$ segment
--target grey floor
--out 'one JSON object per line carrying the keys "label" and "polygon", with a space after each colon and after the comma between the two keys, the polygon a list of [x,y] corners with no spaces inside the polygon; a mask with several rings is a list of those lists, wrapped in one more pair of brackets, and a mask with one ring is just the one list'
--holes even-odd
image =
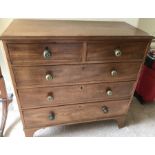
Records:
{"label": "grey floor", "polygon": [[[126,127],[120,129],[119,130],[115,121],[103,121],[90,123],[71,125],[67,126],[51,127],[39,130],[35,133],[35,136],[46,137],[124,137],[149,136],[155,136],[155,104],[152,104],[142,105],[134,98],[130,109],[129,112],[127,119]],[[19,112],[17,111],[12,111],[10,112],[9,113],[8,120],[6,125],[5,136],[14,137],[24,137],[24,134],[22,130],[22,124],[19,116]]]}

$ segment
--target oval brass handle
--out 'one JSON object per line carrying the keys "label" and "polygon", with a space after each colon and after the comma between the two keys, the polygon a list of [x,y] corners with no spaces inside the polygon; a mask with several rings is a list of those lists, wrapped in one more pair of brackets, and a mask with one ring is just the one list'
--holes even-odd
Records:
{"label": "oval brass handle", "polygon": [[54,120],[55,118],[55,113],[53,112],[51,112],[48,117],[49,120]]}
{"label": "oval brass handle", "polygon": [[111,76],[116,76],[117,75],[117,71],[116,70],[112,70],[111,72]]}
{"label": "oval brass handle", "polygon": [[54,99],[55,98],[51,95],[48,95],[47,98],[48,101],[53,101]]}
{"label": "oval brass handle", "polygon": [[108,89],[110,90],[107,90],[106,94],[108,95],[106,96],[112,96],[112,90]]}
{"label": "oval brass handle", "polygon": [[45,80],[49,80],[48,81],[53,79],[53,76],[51,74],[47,74],[45,78],[47,79]]}
{"label": "oval brass handle", "polygon": [[102,106],[102,110],[104,113],[108,113],[109,111],[108,107],[106,106]]}
{"label": "oval brass handle", "polygon": [[121,50],[120,49],[116,49],[114,50],[115,54],[116,57],[120,57],[122,54]]}
{"label": "oval brass handle", "polygon": [[51,58],[52,54],[50,50],[47,48],[46,47],[43,53],[43,57],[46,59],[47,59]]}

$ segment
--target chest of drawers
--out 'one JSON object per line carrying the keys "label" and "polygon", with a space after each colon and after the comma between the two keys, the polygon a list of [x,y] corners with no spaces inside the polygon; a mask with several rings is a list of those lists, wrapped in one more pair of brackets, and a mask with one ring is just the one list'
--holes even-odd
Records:
{"label": "chest of drawers", "polygon": [[139,72],[152,38],[146,33],[123,22],[106,22],[58,21],[36,20],[14,20],[1,37],[5,50],[14,88],[18,103],[25,133],[26,136],[32,136],[35,131],[42,128],[54,125],[70,124],[113,119],[117,121],[119,127],[123,127],[125,122],[125,118],[127,114],[137,81]]}

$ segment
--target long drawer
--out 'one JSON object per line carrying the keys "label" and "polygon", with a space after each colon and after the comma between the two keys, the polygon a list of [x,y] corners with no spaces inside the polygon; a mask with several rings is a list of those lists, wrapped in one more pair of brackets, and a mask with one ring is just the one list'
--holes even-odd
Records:
{"label": "long drawer", "polygon": [[120,40],[106,41],[106,40],[102,42],[94,42],[88,43],[87,52],[87,61],[117,61],[115,60],[120,61],[134,60],[143,59],[147,44],[147,42],[145,41],[128,41],[124,40],[118,41]]}
{"label": "long drawer", "polygon": [[98,84],[80,85],[71,86],[57,87],[53,87],[43,88],[37,89],[39,88],[26,89],[22,89],[18,91],[19,96],[21,103],[22,108],[26,108],[50,106],[54,106],[72,104],[101,101],[116,100],[117,100],[130,98],[134,83],[134,81],[130,81],[132,82],[111,83],[102,83]]}
{"label": "long drawer", "polygon": [[98,102],[94,103],[82,104],[72,105],[56,107],[52,107],[36,109],[27,110],[23,111],[25,126],[26,128],[37,127],[41,127],[53,125],[64,124],[76,123],[80,122],[100,120],[108,118],[115,116],[115,117],[121,115],[126,114],[128,110],[129,102],[129,100],[119,100],[121,101]]}
{"label": "long drawer", "polygon": [[14,64],[23,64],[36,63],[41,64],[55,62],[76,62],[81,61],[81,58],[83,50],[83,44],[81,43],[38,43],[26,44],[22,43],[20,44],[8,44],[8,46],[11,62]]}
{"label": "long drawer", "polygon": [[74,65],[47,66],[33,67],[15,67],[13,68],[17,87],[31,86],[42,85],[42,86],[57,85],[74,84],[84,82],[89,82],[98,81],[105,82],[109,81],[110,82],[128,80],[135,80],[137,76],[137,73],[140,67],[140,63],[108,63],[106,64],[94,64]]}

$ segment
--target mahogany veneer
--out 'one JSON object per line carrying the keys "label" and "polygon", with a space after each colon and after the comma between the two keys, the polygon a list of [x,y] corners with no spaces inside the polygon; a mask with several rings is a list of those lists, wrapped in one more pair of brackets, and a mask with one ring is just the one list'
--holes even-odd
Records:
{"label": "mahogany veneer", "polygon": [[32,136],[35,131],[41,128],[53,125],[70,124],[103,120],[115,119],[118,123],[118,127],[123,127],[125,122],[125,118],[127,114],[137,81],[141,65],[143,62],[152,39],[152,36],[130,25],[123,22],[118,22],[64,21],[32,20],[14,20],[1,37],[5,50],[16,95],[26,136]]}
{"label": "mahogany veneer", "polygon": [[[88,84],[85,84],[69,86],[51,87],[47,87],[39,89],[38,88],[22,89],[19,90],[19,97],[22,102],[21,103],[22,108],[35,108],[49,106],[54,106],[72,104],[82,103],[87,102],[104,101],[122,99],[126,99],[130,98],[132,89],[135,82],[136,81],[132,81],[128,82],[106,83]],[[107,88],[108,88],[112,89],[113,93],[113,95],[111,96],[107,96],[106,94]],[[53,100],[47,100],[49,94],[53,96]]]}

